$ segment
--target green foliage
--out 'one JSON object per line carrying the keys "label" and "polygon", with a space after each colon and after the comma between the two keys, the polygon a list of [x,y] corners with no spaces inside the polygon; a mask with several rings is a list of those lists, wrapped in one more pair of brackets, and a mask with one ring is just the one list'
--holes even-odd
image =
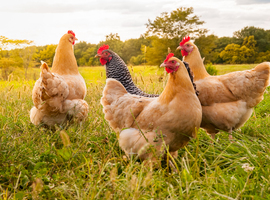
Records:
{"label": "green foliage", "polygon": [[260,52],[256,58],[256,61],[254,62],[258,63],[265,62],[270,62],[270,50],[269,50],[265,52]]}
{"label": "green foliage", "polygon": [[15,47],[20,47],[29,45],[34,41],[24,40],[10,39],[4,36],[0,36],[0,51],[10,48],[8,49],[11,49]]}
{"label": "green foliage", "polygon": [[172,39],[177,38],[180,42],[180,39],[187,35],[197,36],[202,34],[206,34],[207,30],[203,28],[198,28],[198,26],[202,26],[205,22],[204,21],[200,21],[198,16],[193,14],[194,10],[191,6],[190,8],[180,7],[170,13],[164,12],[153,21],[152,22],[149,18],[147,23],[146,26],[147,30],[146,35],[155,35],[159,37],[160,38],[167,38]]}
{"label": "green foliage", "polygon": [[255,49],[256,41],[254,40],[254,36],[250,36],[245,38],[242,46],[241,46],[237,44],[230,44],[226,46],[224,50],[220,53],[220,57],[225,61],[225,63],[233,64],[246,63],[254,63],[255,59]]}
{"label": "green foliage", "polygon": [[144,56],[145,55],[137,55],[139,56],[134,57],[136,56],[132,56],[129,63],[132,65],[139,65],[144,64],[145,61]]}
{"label": "green foliage", "polygon": [[109,48],[116,53],[121,57],[122,57],[122,53],[123,43],[124,45],[123,41],[120,40],[120,35],[119,37],[117,33],[115,34],[111,33],[108,35],[106,35],[106,39],[105,41],[101,41],[98,45],[98,47],[99,47],[104,44],[110,45],[109,46]]}
{"label": "green foliage", "polygon": [[226,46],[224,50],[220,53],[220,57],[226,62],[224,63],[240,63],[239,54],[240,49],[240,45],[236,44],[230,44]]}
{"label": "green foliage", "polygon": [[207,69],[205,70],[209,73],[207,74],[213,75],[217,75],[218,73],[218,71],[216,67],[211,64],[213,63],[208,63],[205,68]]}
{"label": "green foliage", "polygon": [[28,78],[27,74],[28,68],[34,67],[36,65],[40,63],[36,63],[35,60],[32,59],[34,54],[36,51],[36,46],[30,46],[32,47],[28,47],[21,49],[19,53],[21,58],[23,62],[23,66],[25,70],[25,79],[29,79]]}
{"label": "green foliage", "polygon": [[[132,64],[131,58],[133,57],[137,57],[139,59],[135,62],[139,65],[142,63],[139,61],[141,56],[141,46],[146,45],[144,46],[148,46],[151,44],[151,40],[148,38],[144,38],[142,35],[140,38],[136,39],[130,39],[125,41],[123,45],[122,51],[121,55],[123,56],[121,58],[123,59],[125,63],[131,62]],[[134,58],[133,59],[134,62]]]}
{"label": "green foliage", "polygon": [[55,54],[55,52],[57,45],[50,44],[52,45],[46,45],[45,47],[38,49],[37,50],[35,54],[33,55],[33,59],[38,63],[40,63],[40,61],[43,61],[47,63],[49,65],[47,66],[52,66],[53,59]]}
{"label": "green foliage", "polygon": [[87,43],[84,41],[82,42],[80,42],[76,44],[75,43],[74,50],[75,48],[74,52],[75,58],[76,56],[78,66],[95,66],[99,65],[99,63],[98,59],[94,59],[95,54],[96,55],[98,46],[94,44]]}
{"label": "green foliage", "polygon": [[[157,36],[152,36],[151,39],[151,45],[147,47],[146,48],[146,60],[148,65],[159,65],[165,60],[168,53],[168,47],[171,49],[175,50],[178,47],[179,43],[178,39],[175,38],[173,39],[158,38]],[[180,51],[176,51],[172,53],[174,53],[176,57],[181,58],[181,53]],[[143,46],[142,45],[141,51],[144,56],[145,51],[145,47]]]}
{"label": "green foliage", "polygon": [[3,57],[5,58],[2,58],[0,59],[1,73],[3,79],[6,80],[8,79],[9,74],[11,74],[14,69],[14,68],[16,64],[16,63],[13,59],[7,58]]}
{"label": "green foliage", "polygon": [[216,48],[217,48],[216,40],[217,42],[218,38],[218,37],[214,35],[210,35],[206,36],[207,35],[201,35],[201,36],[195,39],[194,44],[198,47],[199,51],[200,49],[201,57],[205,58],[204,62],[207,63],[209,63],[218,59],[218,53],[213,50]]}
{"label": "green foliage", "polygon": [[270,31],[268,30],[264,30],[263,28],[259,28],[252,26],[247,26],[242,29],[238,31],[234,32],[234,35],[239,41],[238,45],[243,43],[245,38],[250,36],[254,36],[254,40],[257,42],[255,46],[258,52],[264,52],[268,50],[270,50]]}

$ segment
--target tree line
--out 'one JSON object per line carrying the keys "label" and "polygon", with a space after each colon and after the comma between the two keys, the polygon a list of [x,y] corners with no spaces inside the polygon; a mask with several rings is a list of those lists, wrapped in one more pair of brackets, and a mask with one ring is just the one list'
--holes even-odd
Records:
{"label": "tree line", "polygon": [[[259,63],[265,61],[270,61],[270,30],[266,30],[262,28],[251,26],[247,26],[240,30],[234,32],[232,37],[219,37],[213,34],[209,35],[207,29],[203,28],[204,21],[201,21],[197,15],[195,15],[192,7],[189,8],[181,7],[169,13],[165,12],[158,16],[152,21],[150,20],[146,23],[147,31],[138,38],[122,41],[117,33],[111,33],[107,35],[104,41],[101,41],[97,44],[93,44],[83,41],[75,44],[74,49],[74,53],[77,60],[78,66],[99,66],[100,62],[95,56],[99,47],[104,44],[108,44],[111,50],[115,51],[128,65],[159,65],[164,59],[169,51],[172,51],[177,57],[182,58],[180,51],[175,50],[184,36],[189,35],[199,49],[203,58],[205,63],[222,64]],[[0,35],[0,67],[3,79],[7,79],[7,76],[17,67],[24,68],[25,74],[25,78],[27,78],[27,70],[31,67],[39,67],[41,60],[47,62],[51,67],[57,43],[44,46],[35,46],[31,45],[32,41],[22,40],[15,40],[9,39]],[[13,47],[10,51],[6,49]]]}

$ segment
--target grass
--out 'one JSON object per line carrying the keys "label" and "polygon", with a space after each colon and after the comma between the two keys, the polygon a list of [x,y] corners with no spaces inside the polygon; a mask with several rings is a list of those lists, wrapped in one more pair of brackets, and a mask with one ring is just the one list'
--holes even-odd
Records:
{"label": "grass", "polygon": [[[80,68],[80,71],[86,80],[88,91],[86,99],[90,106],[88,120],[80,125],[72,124],[65,131],[58,127],[53,131],[31,124],[29,118],[29,112],[32,106],[31,92],[34,84],[34,80],[26,81],[15,76],[8,81],[0,81],[0,199],[122,199],[270,199],[270,115],[270,102],[269,87],[263,101],[255,107],[255,113],[242,128],[232,134],[236,140],[233,144],[228,139],[228,133],[222,132],[216,136],[216,140],[212,143],[210,137],[200,128],[197,139],[192,140],[185,148],[179,150],[179,155],[175,162],[179,170],[173,172],[166,165],[162,168],[154,169],[134,159],[128,160],[119,147],[115,132],[111,130],[103,115],[100,99],[105,82],[105,73],[104,68]],[[144,90],[150,93],[161,93],[166,81],[166,77],[163,72],[154,67],[149,68],[133,67],[132,75],[137,77],[137,84]]]}
{"label": "grass", "polygon": [[214,65],[218,71],[218,75],[220,75],[228,73],[234,71],[238,71],[249,70],[253,68],[257,65],[259,64],[239,64],[235,65],[231,64],[232,65]]}

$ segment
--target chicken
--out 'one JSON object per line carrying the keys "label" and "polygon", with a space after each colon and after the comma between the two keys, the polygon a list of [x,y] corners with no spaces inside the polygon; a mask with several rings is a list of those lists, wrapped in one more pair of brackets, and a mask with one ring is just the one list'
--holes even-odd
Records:
{"label": "chicken", "polygon": [[46,63],[42,62],[40,77],[36,82],[32,92],[32,97],[34,105],[30,112],[30,119],[33,124],[37,125],[42,123],[51,127],[56,124],[60,125],[64,123],[69,119],[74,117],[78,121],[84,120],[88,114],[88,104],[84,99],[86,95],[86,85],[84,79],[79,73],[77,63],[73,51],[73,46],[75,43],[76,38],[74,32],[68,30],[68,33],[62,36],[59,42],[53,62],[52,70],[50,70]]}
{"label": "chicken", "polygon": [[96,56],[94,57],[98,57],[100,58],[100,62],[102,65],[106,65],[106,77],[109,78],[113,78],[121,82],[122,84],[129,93],[147,97],[156,97],[159,95],[151,94],[147,94],[142,91],[137,87],[136,86],[132,80],[130,73],[124,61],[120,58],[118,54],[117,54],[111,50],[109,50],[109,46],[104,44],[104,45],[99,48]]}
{"label": "chicken", "polygon": [[[232,131],[240,127],[248,120],[252,113],[253,107],[263,100],[263,95],[266,88],[269,84],[270,63],[268,62],[261,63],[251,70],[232,72],[224,75],[216,76],[210,76],[205,69],[200,53],[196,45],[189,41],[190,37],[186,37],[180,42],[180,46],[176,49],[180,49],[182,53],[184,61],[188,62],[190,67],[194,74],[194,80],[200,95],[198,96],[202,106],[202,120],[201,127],[205,129],[211,135],[214,140],[215,134],[222,130],[232,133]],[[231,133],[229,136],[232,139]]]}
{"label": "chicken", "polygon": [[202,113],[201,106],[196,94],[195,89],[192,83],[191,74],[189,74],[184,63],[175,57],[170,53],[162,65],[169,74],[169,78],[165,88],[161,95],[155,98],[144,97],[136,95],[129,94],[121,83],[115,79],[107,78],[106,85],[103,91],[103,96],[101,100],[105,117],[109,124],[116,133],[120,132],[119,137],[119,145],[127,155],[134,154],[138,154],[139,158],[143,160],[148,159],[155,161],[154,153],[147,151],[149,145],[154,147],[157,151],[157,155],[164,155],[164,144],[169,147],[169,151],[173,156],[177,156],[177,150],[187,144],[191,138],[196,138],[196,131],[201,123]]}

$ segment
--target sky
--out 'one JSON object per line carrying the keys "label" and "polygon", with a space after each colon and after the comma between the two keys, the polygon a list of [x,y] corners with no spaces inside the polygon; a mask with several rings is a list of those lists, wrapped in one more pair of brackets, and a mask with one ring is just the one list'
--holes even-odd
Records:
{"label": "sky", "polygon": [[79,41],[85,41],[89,43],[95,44],[105,40],[106,35],[113,33],[118,33],[122,41],[134,38],[139,38],[141,34],[146,33],[146,24],[148,19],[153,20],[163,12],[170,12],[180,7],[193,7],[195,15],[199,16],[199,19],[206,22],[202,27],[209,30],[208,34],[214,34],[220,37],[225,36],[233,37],[233,32],[240,30],[246,26],[253,26],[266,29],[270,29],[270,0],[188,0],[184,1],[180,0],[100,0],[22,0],[12,0],[4,1],[2,0],[0,8],[0,35],[4,36],[10,39],[25,39],[33,41],[33,44],[39,46],[50,44],[58,44],[59,40],[63,34],[70,30],[74,31]]}

